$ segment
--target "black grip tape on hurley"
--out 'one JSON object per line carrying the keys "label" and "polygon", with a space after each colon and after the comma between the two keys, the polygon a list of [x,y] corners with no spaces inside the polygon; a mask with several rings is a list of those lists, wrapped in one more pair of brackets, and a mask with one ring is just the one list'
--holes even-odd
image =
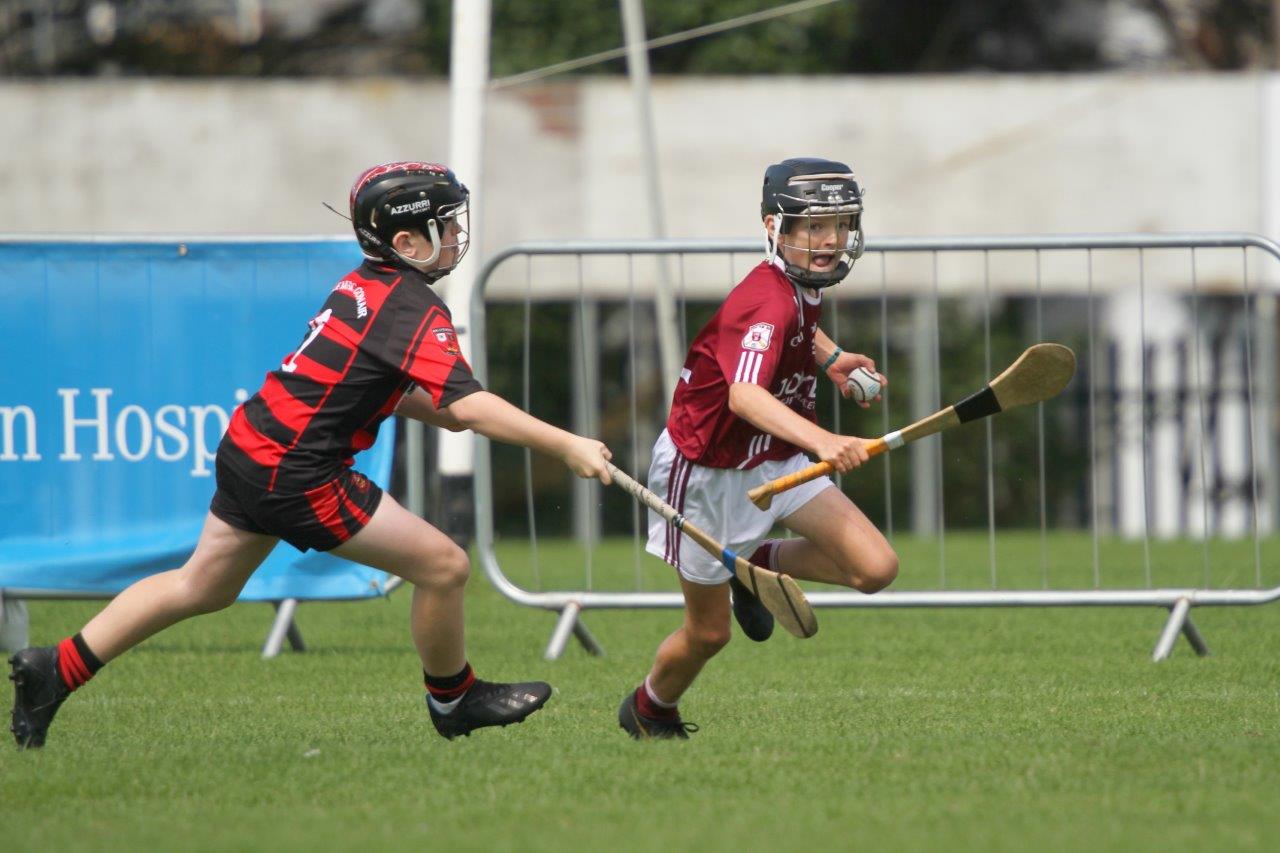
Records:
{"label": "black grip tape on hurley", "polygon": [[960,422],[964,423],[1001,412],[1001,408],[991,387],[988,386],[956,403],[953,407]]}

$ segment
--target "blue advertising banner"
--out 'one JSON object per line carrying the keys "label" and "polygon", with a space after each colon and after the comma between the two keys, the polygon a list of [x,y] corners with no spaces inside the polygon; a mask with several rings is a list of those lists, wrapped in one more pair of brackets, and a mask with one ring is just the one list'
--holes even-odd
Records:
{"label": "blue advertising banner", "polygon": [[[112,595],[144,575],[181,565],[194,546],[214,489],[213,456],[233,409],[259,388],[265,373],[295,349],[333,284],[360,262],[359,250],[351,239],[131,241],[0,241],[0,484],[0,587]],[[315,551],[304,555],[282,542],[245,587],[241,600],[351,598],[380,595],[386,575]],[[374,447],[357,458],[357,467],[385,488],[389,482],[394,441],[388,422]]]}

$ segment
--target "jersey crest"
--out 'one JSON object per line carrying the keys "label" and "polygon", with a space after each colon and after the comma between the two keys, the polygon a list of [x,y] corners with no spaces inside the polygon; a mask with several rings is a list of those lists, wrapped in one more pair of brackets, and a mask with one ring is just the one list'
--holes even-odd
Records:
{"label": "jersey crest", "polygon": [[742,340],[742,348],[749,350],[763,352],[769,349],[774,329],[773,323],[761,323],[751,324]]}
{"label": "jersey crest", "polygon": [[461,352],[455,331],[452,328],[444,327],[434,329],[433,333],[436,339],[446,354],[453,356],[461,356]]}

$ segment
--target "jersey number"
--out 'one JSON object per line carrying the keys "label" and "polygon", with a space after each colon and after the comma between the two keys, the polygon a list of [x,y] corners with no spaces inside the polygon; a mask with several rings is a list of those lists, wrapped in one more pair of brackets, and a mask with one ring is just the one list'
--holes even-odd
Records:
{"label": "jersey number", "polygon": [[284,372],[294,372],[297,368],[296,360],[309,345],[320,335],[323,328],[332,315],[332,309],[326,309],[309,322],[310,332],[295,352],[285,360],[281,367]]}

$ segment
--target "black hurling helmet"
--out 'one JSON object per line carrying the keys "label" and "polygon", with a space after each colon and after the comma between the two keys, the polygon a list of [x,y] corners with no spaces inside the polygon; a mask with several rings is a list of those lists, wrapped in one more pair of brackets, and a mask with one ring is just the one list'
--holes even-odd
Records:
{"label": "black hurling helmet", "polygon": [[778,256],[779,245],[785,245],[786,236],[795,225],[807,226],[815,216],[848,215],[851,219],[847,242],[836,249],[838,263],[826,270],[813,269],[811,260],[803,265],[785,263],[785,274],[799,285],[812,288],[822,288],[836,284],[847,276],[853,263],[864,253],[865,239],[861,221],[863,193],[849,167],[843,163],[817,158],[792,158],[768,167],[764,175],[761,210],[761,216],[774,215],[776,224],[773,233],[767,240],[767,254],[770,260]]}
{"label": "black hurling helmet", "polygon": [[[446,275],[460,262],[469,245],[468,191],[447,167],[433,163],[402,161],[378,165],[364,171],[355,181],[350,192],[350,215],[357,238],[366,257],[416,269],[433,282]],[[410,259],[396,251],[391,244],[394,235],[401,230],[417,230],[432,243],[432,253],[427,259]],[[451,265],[431,269],[446,246],[459,249]],[[459,227],[456,242],[443,243],[449,225],[455,221]]]}

